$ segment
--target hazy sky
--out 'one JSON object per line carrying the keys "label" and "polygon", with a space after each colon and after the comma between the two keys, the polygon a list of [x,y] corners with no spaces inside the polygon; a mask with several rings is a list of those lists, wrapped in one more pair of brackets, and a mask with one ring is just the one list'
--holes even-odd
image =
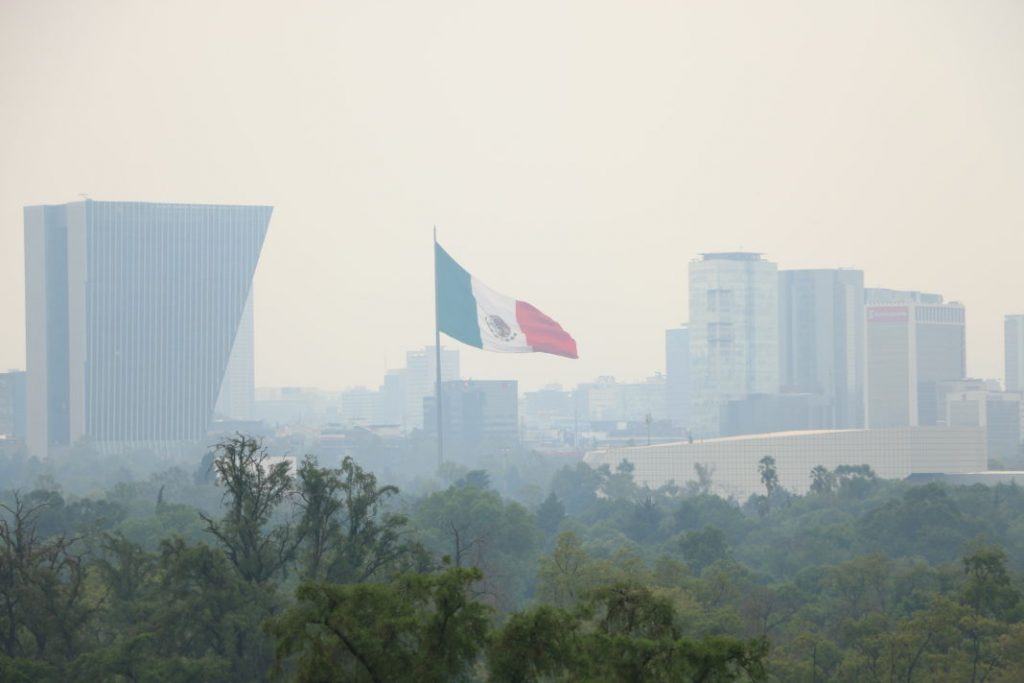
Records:
{"label": "hazy sky", "polygon": [[1002,315],[1024,311],[1024,4],[1018,0],[663,2],[442,1],[302,2],[3,0],[0,4],[0,368],[25,366],[22,206],[80,199],[274,204],[276,208],[255,281],[258,385],[375,386],[386,367],[402,365],[405,350],[433,342],[431,227],[436,223],[442,243],[471,272],[499,291],[529,301],[561,322],[579,341],[580,361],[541,355],[509,356],[463,349],[464,376],[518,378],[528,389],[550,380],[571,384],[605,374],[637,379],[663,368],[663,330],[687,319],[687,262],[700,251],[761,250],[782,267],[863,267],[868,285],[936,291],[967,305],[969,374],[1002,377]]}

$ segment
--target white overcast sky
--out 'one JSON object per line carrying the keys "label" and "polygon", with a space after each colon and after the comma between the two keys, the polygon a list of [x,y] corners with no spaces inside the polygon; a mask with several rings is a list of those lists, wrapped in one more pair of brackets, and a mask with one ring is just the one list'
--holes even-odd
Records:
{"label": "white overcast sky", "polygon": [[499,291],[529,301],[562,323],[578,340],[581,360],[462,351],[464,376],[517,379],[528,389],[553,380],[570,385],[605,373],[632,380],[663,368],[663,330],[687,319],[686,263],[699,251],[761,250],[782,267],[860,267],[869,285],[936,291],[967,305],[969,374],[1002,377],[1002,316],[1024,310],[1024,7],[1020,0],[918,1],[473,1],[273,2],[89,0],[3,0],[0,4],[0,368],[25,367],[22,206],[79,199],[273,204],[276,208],[255,281],[258,385],[375,386],[386,367],[402,365],[405,350],[433,342],[431,227],[437,224],[442,244],[474,274]]}

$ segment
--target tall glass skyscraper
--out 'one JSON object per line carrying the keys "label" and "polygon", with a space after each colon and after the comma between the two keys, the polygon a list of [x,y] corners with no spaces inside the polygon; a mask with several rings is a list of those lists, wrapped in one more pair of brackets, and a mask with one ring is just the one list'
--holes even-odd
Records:
{"label": "tall glass skyscraper", "polygon": [[144,446],[148,444],[199,440],[206,434],[250,295],[252,279],[272,213],[272,207],[86,201],[25,208],[28,446],[32,453],[43,455],[52,447],[68,446],[84,436],[102,444]]}
{"label": "tall glass skyscraper", "polygon": [[864,301],[863,272],[858,270],[827,269],[785,270],[779,272],[780,360],[781,392],[817,395],[824,399],[830,414],[827,426],[835,428],[857,428],[863,426],[864,326]]}
{"label": "tall glass skyscraper", "polygon": [[706,253],[689,264],[689,332],[692,433],[699,437],[718,436],[721,428],[721,410],[727,401],[741,399],[757,394],[777,394],[779,389],[778,277],[776,264],[763,259],[760,254],[744,252]]}
{"label": "tall glass skyscraper", "polygon": [[1004,325],[1005,382],[1006,391],[1024,391],[1024,315],[1006,315]]}

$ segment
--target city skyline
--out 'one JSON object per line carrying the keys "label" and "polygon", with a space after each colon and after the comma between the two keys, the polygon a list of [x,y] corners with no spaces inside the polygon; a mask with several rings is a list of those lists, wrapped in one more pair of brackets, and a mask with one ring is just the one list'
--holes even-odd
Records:
{"label": "city skyline", "polygon": [[1016,264],[1024,211],[1016,197],[1024,181],[1024,104],[1017,75],[1024,69],[1024,10],[1016,3],[993,3],[982,13],[969,3],[827,6],[807,1],[780,7],[709,5],[633,8],[579,4],[563,13],[532,3],[516,9],[405,4],[398,16],[386,7],[324,8],[314,13],[241,2],[208,7],[107,6],[101,3],[6,3],[0,10],[0,85],[10,106],[0,115],[0,269],[0,369],[25,367],[21,207],[73,200],[82,192],[96,199],[271,204],[278,208],[255,284],[256,368],[258,386],[368,386],[433,336],[431,229],[491,286],[523,297],[556,317],[579,341],[580,360],[498,357],[465,349],[463,375],[517,379],[526,390],[554,381],[570,386],[605,374],[639,380],[661,366],[663,331],[686,321],[686,263],[701,251],[758,250],[784,269],[849,267],[865,271],[865,286],[936,291],[968,307],[968,374],[999,379],[1003,373],[1003,317],[1024,310],[1024,273]]}

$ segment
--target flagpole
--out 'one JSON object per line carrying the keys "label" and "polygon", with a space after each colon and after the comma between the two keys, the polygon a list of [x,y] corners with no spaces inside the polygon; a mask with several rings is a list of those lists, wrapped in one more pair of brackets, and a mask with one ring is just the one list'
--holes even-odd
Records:
{"label": "flagpole", "polygon": [[443,437],[442,402],[442,385],[441,352],[439,322],[439,298],[437,274],[437,257],[436,253],[437,245],[436,224],[433,229],[435,272],[435,328],[436,378],[435,409],[437,421],[437,454],[439,471],[444,462]]}

